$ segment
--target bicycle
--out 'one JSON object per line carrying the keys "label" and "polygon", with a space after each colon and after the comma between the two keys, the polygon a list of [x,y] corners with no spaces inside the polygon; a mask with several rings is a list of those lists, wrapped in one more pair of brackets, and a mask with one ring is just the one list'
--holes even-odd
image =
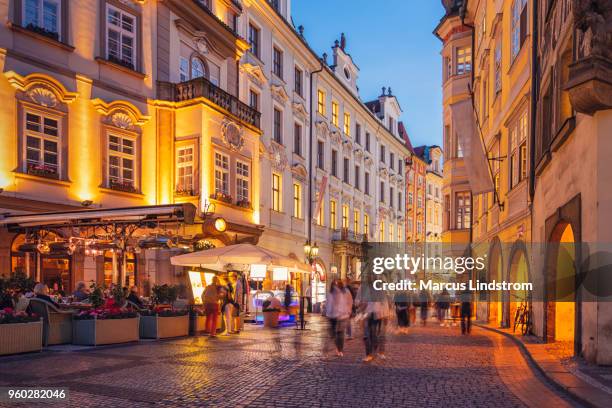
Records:
{"label": "bicycle", "polygon": [[531,310],[526,303],[523,302],[517,309],[515,313],[515,317],[514,321],[513,332],[517,332],[516,331],[517,326],[520,326],[521,332],[522,336],[523,335],[531,334],[532,328],[532,315]]}

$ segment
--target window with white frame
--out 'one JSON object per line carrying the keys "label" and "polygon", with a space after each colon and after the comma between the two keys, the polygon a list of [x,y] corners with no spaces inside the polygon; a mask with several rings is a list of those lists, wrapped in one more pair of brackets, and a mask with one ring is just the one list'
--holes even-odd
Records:
{"label": "window with white frame", "polygon": [[471,213],[470,192],[460,192],[456,194],[455,212],[456,216],[456,229],[466,229],[470,228],[471,220]]}
{"label": "window with white frame", "polygon": [[412,206],[413,204],[413,194],[412,192],[408,192],[408,205]]}
{"label": "window with white frame", "polygon": [[108,154],[109,156],[108,177],[111,188],[134,188],[135,184],[135,171],[136,153],[135,138],[124,135],[114,134],[110,133],[108,137]]}
{"label": "window with white frame", "polygon": [[181,56],[179,59],[179,78],[180,82],[184,82],[189,80],[190,79],[189,72],[189,60],[186,58]]}
{"label": "window with white frame", "polygon": [[526,37],[528,29],[527,25],[528,23],[528,19],[527,0],[515,0],[512,6],[511,35],[511,52],[512,60],[514,60],[518,54]]}
{"label": "window with white frame", "polygon": [[335,229],[337,228],[337,218],[336,201],[334,200],[330,200],[330,228]]}
{"label": "window with white frame", "polygon": [[281,175],[274,173],[272,175],[272,210],[277,212],[281,211],[282,202],[281,189],[281,182],[282,180]]}
{"label": "window with white frame", "polygon": [[461,75],[471,71],[472,67],[471,58],[472,60],[471,51],[471,47],[460,47],[456,49],[456,71],[457,75]]}
{"label": "window with white frame", "polygon": [[249,23],[248,32],[248,41],[251,47],[250,50],[252,54],[259,58],[260,56],[260,29],[251,23]]}
{"label": "window with white frame", "polygon": [[23,14],[24,18],[23,22],[23,26],[29,29],[43,30],[42,34],[60,41],[61,17],[61,0],[23,0]]}
{"label": "window with white frame", "polygon": [[515,122],[511,125],[510,132],[510,144],[509,148],[510,154],[509,166],[510,182],[510,188],[512,188],[518,184],[527,177],[527,145],[526,145],[528,122],[527,110],[525,110]]}
{"label": "window with white frame", "polygon": [[135,70],[137,63],[136,58],[136,53],[137,35],[136,16],[114,6],[107,4],[106,35],[106,58],[111,61],[128,67]]}
{"label": "window with white frame", "polygon": [[176,157],[177,176],[176,185],[176,193],[194,195],[194,145],[189,145],[187,146],[182,146],[177,148]]}
{"label": "window with white frame", "polygon": [[191,79],[202,77],[205,77],[205,66],[203,62],[198,58],[196,57],[192,57],[191,60]]}
{"label": "window with white frame", "polygon": [[283,51],[276,47],[273,47],[273,72],[278,78],[283,79]]}
{"label": "window with white frame", "polygon": [[293,217],[296,218],[302,218],[302,188],[301,184],[297,183],[294,182],[293,187]]}
{"label": "window with white frame", "polygon": [[60,139],[59,118],[45,114],[25,111],[25,128],[26,172],[46,176],[59,177],[60,173],[60,164],[59,151]]}
{"label": "window with white frame", "polygon": [[229,188],[229,156],[226,155],[219,152],[215,152],[214,168],[215,182],[215,196],[229,196],[230,193]]}
{"label": "window with white frame", "polygon": [[246,206],[246,204],[250,204],[249,183],[250,171],[250,167],[247,163],[240,161],[236,161],[236,197],[238,205]]}
{"label": "window with white frame", "polygon": [[502,65],[502,49],[501,34],[496,42],[495,52],[494,57],[494,72],[495,90],[496,94],[500,92],[502,88],[502,76],[501,78],[502,72],[501,73]]}
{"label": "window with white frame", "polygon": [[282,111],[281,111],[275,107],[273,110],[273,140],[279,144],[282,144]]}

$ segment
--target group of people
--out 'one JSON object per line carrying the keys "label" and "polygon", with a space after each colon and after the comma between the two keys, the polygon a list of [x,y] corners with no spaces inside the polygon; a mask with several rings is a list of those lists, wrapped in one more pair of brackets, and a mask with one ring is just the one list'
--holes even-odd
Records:
{"label": "group of people", "polygon": [[[19,311],[28,309],[29,299],[34,298],[44,300],[59,309],[61,303],[68,303],[77,302],[88,303],[91,292],[85,282],[81,281],[76,284],[74,292],[68,295],[60,288],[55,285],[51,288],[46,284],[41,282],[35,284],[32,290],[23,290],[20,288],[11,288],[9,297],[3,300],[0,308],[9,307]],[[132,286],[131,288],[123,287],[126,299],[139,308],[145,307],[143,300],[139,295],[137,286]],[[114,285],[104,290],[103,295],[106,303],[113,302],[113,298],[111,294]]]}
{"label": "group of people", "polygon": [[219,316],[223,315],[224,329],[222,335],[238,334],[242,328],[242,323],[239,317],[243,302],[244,287],[236,272],[230,272],[224,281],[218,276],[214,276],[203,292],[203,302],[206,315],[206,330],[211,337],[216,337]]}
{"label": "group of people", "polygon": [[[384,292],[373,290],[366,284],[357,289],[348,281],[336,280],[331,283],[329,293],[327,297],[325,314],[329,320],[331,335],[333,339],[337,356],[343,356],[345,337],[352,338],[352,326],[353,322],[362,324],[365,350],[364,362],[370,362],[376,357],[385,360],[385,334],[394,310],[397,320],[397,331],[401,334],[406,333],[408,328],[416,319],[416,308],[420,307],[420,317],[422,326],[426,325],[431,303],[435,305],[437,318],[441,326],[445,326],[449,316],[449,311],[451,304],[451,295],[445,290],[440,293],[434,303],[427,292],[420,292],[417,298],[413,298],[405,292],[400,292],[391,300]],[[470,334],[471,320],[472,298],[470,292],[459,294],[462,334]]]}

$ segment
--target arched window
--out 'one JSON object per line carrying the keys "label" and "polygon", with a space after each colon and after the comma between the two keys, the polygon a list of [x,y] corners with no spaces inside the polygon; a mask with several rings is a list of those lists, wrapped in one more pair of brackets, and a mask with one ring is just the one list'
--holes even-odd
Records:
{"label": "arched window", "polygon": [[191,79],[197,78],[200,77],[205,77],[205,67],[203,63],[199,58],[195,57],[194,56],[191,60]]}

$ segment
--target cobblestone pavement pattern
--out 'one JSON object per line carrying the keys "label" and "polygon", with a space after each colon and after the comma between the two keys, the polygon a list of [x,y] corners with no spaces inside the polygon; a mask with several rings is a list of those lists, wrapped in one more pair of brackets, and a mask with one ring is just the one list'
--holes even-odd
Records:
{"label": "cobblestone pavement pattern", "polygon": [[[434,326],[411,328],[409,335],[387,335],[386,360],[378,359],[368,364],[361,362],[364,347],[360,338],[348,341],[343,359],[333,355],[324,320],[313,318],[308,331],[299,332],[290,328],[271,330],[251,326],[238,336],[211,339],[201,336],[68,352],[56,351],[0,358],[0,386],[62,386],[70,388],[70,400],[66,403],[44,405],[67,407],[151,407],[369,407],[521,407],[530,402],[529,393],[539,394],[538,407],[571,405],[531,373],[523,361],[514,368],[511,360],[521,359],[517,350],[512,354],[505,353],[503,347],[515,347],[478,328],[471,336],[461,336],[456,328],[443,328]],[[520,376],[514,378],[511,370],[522,370]],[[505,374],[500,377],[497,364]],[[31,402],[20,406],[37,406]]]}

